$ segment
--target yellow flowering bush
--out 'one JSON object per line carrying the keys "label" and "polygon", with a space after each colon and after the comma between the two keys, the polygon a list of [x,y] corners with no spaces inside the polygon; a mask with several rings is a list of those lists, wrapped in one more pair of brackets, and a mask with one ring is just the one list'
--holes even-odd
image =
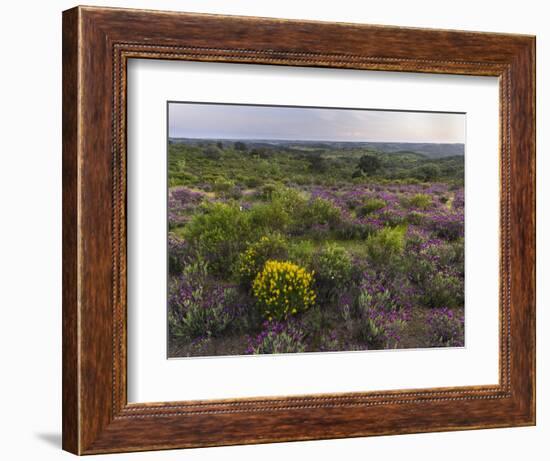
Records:
{"label": "yellow flowering bush", "polygon": [[289,261],[268,260],[265,264],[262,271],[257,274],[252,286],[253,293],[257,299],[265,318],[269,320],[275,319],[282,320],[307,309],[315,303],[316,295],[313,289],[313,273]]}

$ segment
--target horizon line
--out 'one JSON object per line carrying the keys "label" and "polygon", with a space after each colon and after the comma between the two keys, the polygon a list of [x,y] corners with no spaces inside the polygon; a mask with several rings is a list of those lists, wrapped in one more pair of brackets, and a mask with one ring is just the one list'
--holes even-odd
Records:
{"label": "horizon line", "polygon": [[283,141],[312,142],[322,142],[355,143],[385,143],[408,144],[440,144],[463,145],[466,143],[462,142],[441,142],[419,141],[396,141],[384,140],[380,141],[364,140],[337,140],[321,139],[317,140],[313,139],[294,139],[262,138],[234,138],[212,137],[213,138],[205,137],[192,137],[172,136],[168,136],[168,139],[202,140],[215,140],[238,141]]}

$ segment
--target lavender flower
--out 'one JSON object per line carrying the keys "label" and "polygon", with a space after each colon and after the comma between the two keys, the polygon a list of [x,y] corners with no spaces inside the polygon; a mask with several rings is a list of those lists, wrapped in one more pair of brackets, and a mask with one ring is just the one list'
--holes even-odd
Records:
{"label": "lavender flower", "polygon": [[431,309],[427,317],[428,333],[428,341],[430,346],[435,347],[459,347],[464,346],[464,316],[458,316],[450,309],[445,307]]}
{"label": "lavender flower", "polygon": [[303,343],[304,333],[298,323],[290,321],[283,322],[281,321],[265,321],[263,324],[263,330],[256,336],[248,337],[248,347],[246,351],[247,354],[274,354],[298,352],[305,352],[305,347]]}

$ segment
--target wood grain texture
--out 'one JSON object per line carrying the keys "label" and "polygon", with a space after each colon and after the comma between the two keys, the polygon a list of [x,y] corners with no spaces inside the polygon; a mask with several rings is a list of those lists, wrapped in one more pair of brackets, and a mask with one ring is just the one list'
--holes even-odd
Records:
{"label": "wood grain texture", "polygon": [[[63,448],[80,454],[313,439],[529,425],[535,423],[535,178],[534,37],[511,35],[238,17],[80,7],[63,13]],[[437,389],[206,401],[127,404],[126,389],[126,62],[133,58],[205,61],[498,76],[500,80],[501,175],[500,378],[499,385]]]}
{"label": "wood grain texture", "polygon": [[63,20],[62,70],[63,100],[62,137],[63,141],[62,150],[62,220],[62,284],[63,288],[62,299],[62,399],[63,403],[62,444],[64,449],[73,452],[79,452],[79,414],[78,410],[79,390],[78,372],[79,368],[78,353],[78,275],[78,252],[77,245],[78,211],[77,197],[78,179],[78,107],[78,10],[71,10],[64,15]]}

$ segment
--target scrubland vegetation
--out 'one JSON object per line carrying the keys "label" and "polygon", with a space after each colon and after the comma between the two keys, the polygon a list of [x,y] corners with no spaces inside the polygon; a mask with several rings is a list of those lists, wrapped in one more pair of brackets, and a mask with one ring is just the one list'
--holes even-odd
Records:
{"label": "scrubland vegetation", "polygon": [[170,142],[169,147],[169,297],[168,302],[169,356],[193,356],[462,346],[464,341],[464,156],[432,158],[413,152],[382,153],[362,148],[307,144],[212,141]]}

